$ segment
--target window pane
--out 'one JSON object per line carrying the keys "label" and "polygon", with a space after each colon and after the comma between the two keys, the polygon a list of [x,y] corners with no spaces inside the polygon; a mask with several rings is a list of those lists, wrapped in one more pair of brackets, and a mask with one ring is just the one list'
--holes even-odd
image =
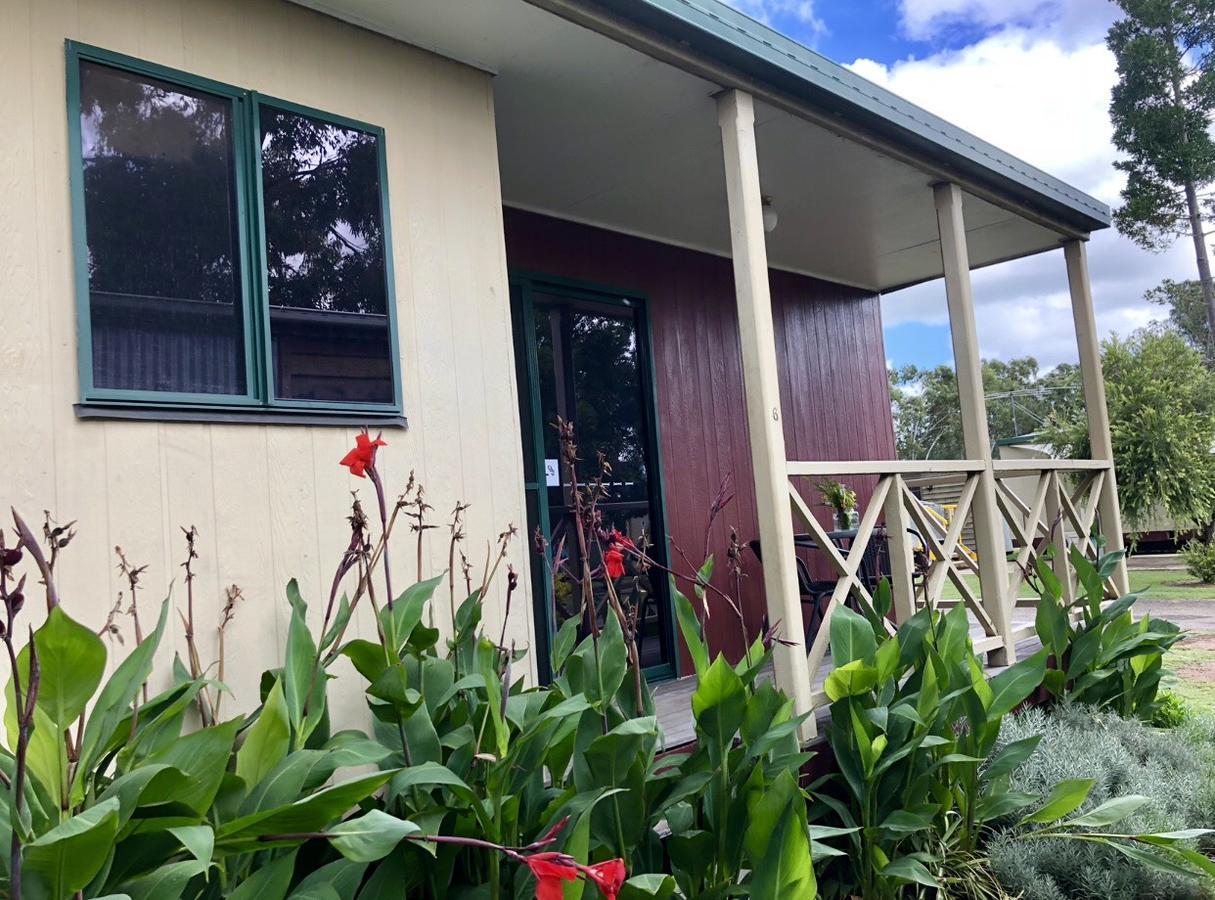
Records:
{"label": "window pane", "polygon": [[262,176],[275,396],[288,399],[392,403],[394,399],[388,316],[378,137],[365,132],[267,106],[261,106]]}
{"label": "window pane", "polygon": [[80,64],[80,107],[94,385],[103,388],[222,394],[246,393],[240,283],[231,100],[85,61]]}

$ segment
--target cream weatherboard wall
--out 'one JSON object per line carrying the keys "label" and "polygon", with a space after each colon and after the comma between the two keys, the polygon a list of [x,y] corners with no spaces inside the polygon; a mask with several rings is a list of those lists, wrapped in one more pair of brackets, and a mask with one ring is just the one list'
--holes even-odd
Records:
{"label": "cream weatherboard wall", "polygon": [[[460,499],[469,502],[466,551],[481,565],[486,545],[510,524],[526,523],[490,76],[486,74],[277,0],[0,0],[0,345],[0,502],[18,507],[35,526],[46,508],[62,521],[77,519],[79,535],[64,557],[59,586],[69,613],[100,628],[121,587],[113,548],[119,544],[133,562],[149,564],[141,606],[150,619],[172,580],[181,602],[182,526],[195,525],[200,533],[196,593],[202,655],[212,658],[224,586],[237,583],[246,597],[229,632],[228,679],[237,692],[233,709],[255,706],[257,674],[278,661],[286,624],[285,582],[297,576],[315,613],[349,534],[344,518],[353,488],[375,509],[370,483],[348,476],[337,462],[352,443],[355,427],[78,421],[77,337],[73,274],[65,90],[65,39],[72,39],[384,127],[406,430],[389,430],[380,462],[390,491],[401,488],[412,468],[425,486],[438,523]],[[410,536],[403,531],[393,559],[397,589],[414,580]],[[508,636],[531,646],[530,603],[520,602],[511,614]],[[446,567],[446,531],[429,532],[428,564],[432,575]],[[362,708],[354,678],[336,685],[349,716]],[[527,537],[520,534],[509,560],[526,580]],[[488,622],[500,624],[502,581],[485,611]],[[184,648],[178,627],[161,660]],[[366,634],[373,624],[364,608],[355,626]]]}

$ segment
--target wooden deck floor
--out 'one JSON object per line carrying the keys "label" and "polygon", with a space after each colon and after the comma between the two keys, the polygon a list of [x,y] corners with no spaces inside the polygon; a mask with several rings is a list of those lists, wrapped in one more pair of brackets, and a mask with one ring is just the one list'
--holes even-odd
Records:
{"label": "wooden deck floor", "polygon": [[[665,736],[665,746],[668,750],[694,741],[694,722],[691,709],[691,697],[696,689],[697,681],[694,675],[656,685],[653,690],[657,715]],[[1017,658],[1022,659],[1040,649],[1041,645],[1035,635],[1017,643]],[[1014,611],[1013,621],[1014,627],[1032,624],[1034,616],[1033,609],[1019,608]],[[814,687],[818,691],[833,667],[829,653],[818,674]],[[823,732],[823,724],[828,715],[827,706],[818,709],[819,733]],[[977,639],[983,636],[977,625],[972,625],[972,636]],[[988,667],[989,676],[1001,672],[1001,667]],[[760,678],[772,678],[771,666]]]}

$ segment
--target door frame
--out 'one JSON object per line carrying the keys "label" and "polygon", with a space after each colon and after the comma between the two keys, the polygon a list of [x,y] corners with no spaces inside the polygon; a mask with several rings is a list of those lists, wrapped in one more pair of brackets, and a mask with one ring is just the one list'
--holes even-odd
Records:
{"label": "door frame", "polygon": [[[544,480],[544,432],[539,395],[539,369],[534,335],[535,327],[533,295],[537,290],[556,295],[635,311],[643,411],[646,429],[646,450],[651,466],[651,539],[658,554],[657,561],[669,567],[671,559],[658,408],[658,397],[649,298],[643,292],[523,269],[509,268],[508,279],[521,427],[532,431],[532,469],[538,481],[524,480],[525,494],[535,494],[539,527],[546,536],[550,531],[546,484]],[[551,678],[551,636],[554,632],[551,586],[546,564],[532,565],[533,583],[533,624],[544,623],[543,631],[537,628],[537,671],[543,682]],[[676,632],[674,604],[668,587],[661,638],[670,656],[670,662],[642,670],[650,682],[678,678],[682,675],[681,652]]]}

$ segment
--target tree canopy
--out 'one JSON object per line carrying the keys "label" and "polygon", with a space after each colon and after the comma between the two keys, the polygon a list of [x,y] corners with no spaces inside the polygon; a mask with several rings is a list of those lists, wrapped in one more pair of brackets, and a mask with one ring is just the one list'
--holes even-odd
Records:
{"label": "tree canopy", "polygon": [[1202,354],[1209,368],[1215,369],[1215,342],[1213,342],[1201,285],[1197,280],[1175,281],[1167,278],[1160,285],[1146,292],[1145,299],[1152,303],[1165,307],[1169,314],[1168,324],[1182,336],[1188,343]]}
{"label": "tree canopy", "polygon": [[1198,273],[1209,321],[1215,331],[1215,288],[1212,283],[1203,221],[1213,215],[1211,198],[1204,193],[1215,180],[1215,141],[1210,132],[1215,103],[1215,0],[1117,0],[1126,15],[1111,27],[1106,41],[1117,59],[1119,80],[1112,93],[1110,110],[1115,144],[1124,156],[1115,165],[1128,175],[1121,206],[1114,215],[1118,229],[1145,248],[1160,250],[1172,244],[1178,237],[1189,235],[1194,243]]}
{"label": "tree canopy", "polygon": [[[890,370],[891,392],[897,449],[902,459],[961,459],[966,457],[963,445],[961,415],[954,370],[948,364],[926,369],[910,366]],[[988,424],[992,441],[1038,431],[1055,408],[1073,405],[1078,395],[1079,376],[1075,366],[1064,365],[1042,374],[1037,359],[1028,356],[1008,361],[986,360],[982,362],[985,393],[988,397]]]}
{"label": "tree canopy", "polygon": [[[1209,526],[1215,506],[1215,375],[1206,367],[1200,353],[1177,330],[1159,328],[1142,330],[1126,339],[1111,337],[1101,344],[1114,452],[1124,521],[1132,529],[1142,525],[1152,513],[1162,509],[1180,525]],[[1052,417],[1042,436],[1059,456],[1071,458],[1089,457],[1088,431],[1081,407]]]}

